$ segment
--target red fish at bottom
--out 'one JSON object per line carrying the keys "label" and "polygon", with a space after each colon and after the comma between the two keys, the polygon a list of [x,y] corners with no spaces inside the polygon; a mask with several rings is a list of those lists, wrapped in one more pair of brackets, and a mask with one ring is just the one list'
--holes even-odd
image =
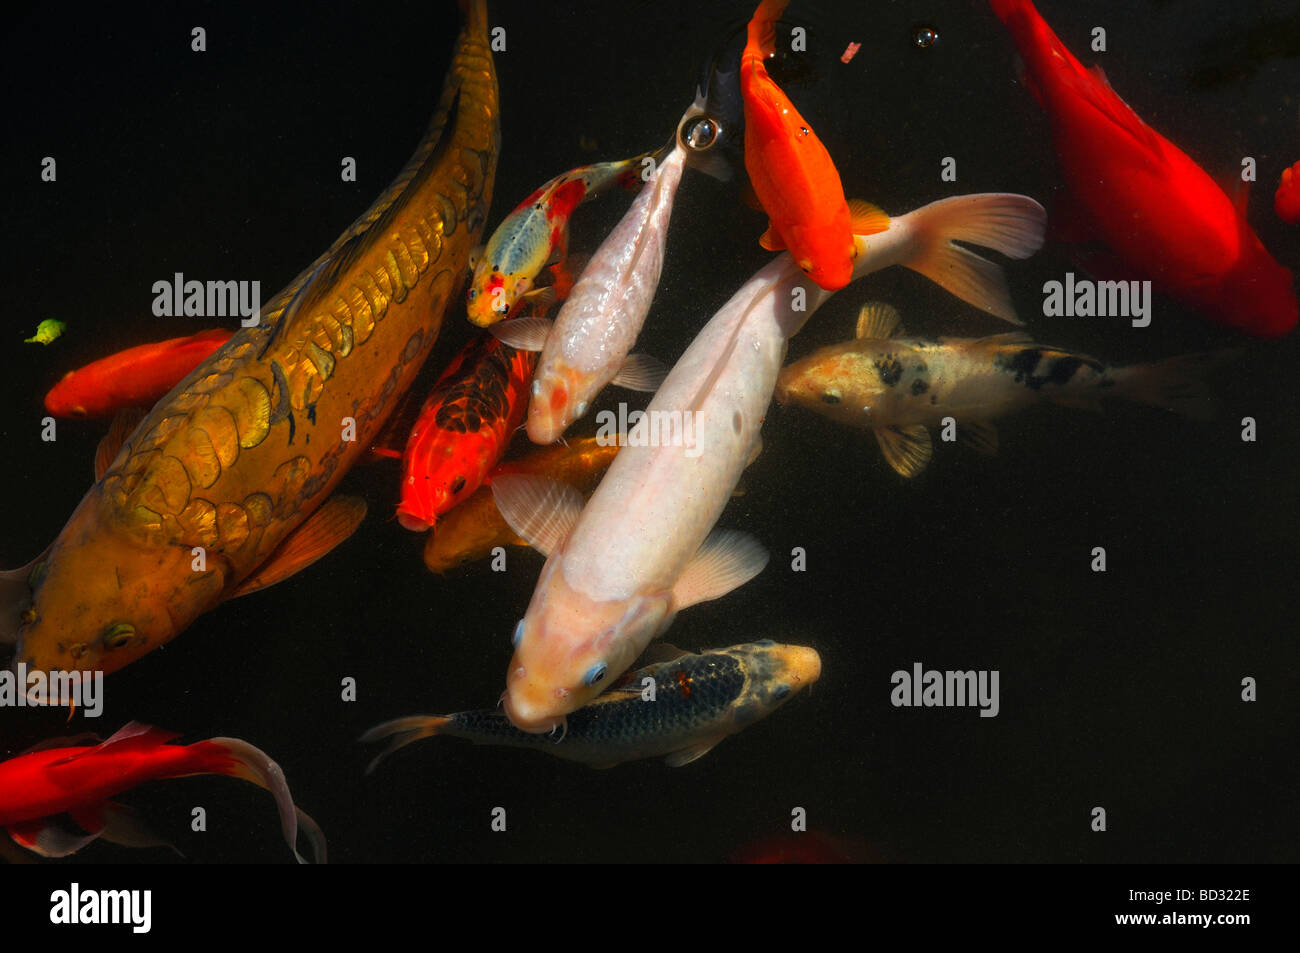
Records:
{"label": "red fish at bottom", "polygon": [[[277,802],[283,835],[300,862],[305,862],[295,849],[299,822],[311,842],[318,862],[325,861],[325,842],[317,825],[294,805],[281,768],[262,751],[239,739],[215,738],[185,746],[168,744],[178,735],[160,729],[132,722],[98,746],[62,746],[33,750],[0,764],[0,823],[20,846],[47,857],[65,857],[101,836],[131,846],[154,846],[162,843],[144,833],[127,809],[108,799],[143,782],[203,774],[217,774],[242,778],[269,790]],[[67,813],[87,834],[77,836],[49,823],[49,817]]]}
{"label": "red fish at bottom", "polygon": [[522,423],[537,353],[510,348],[491,334],[484,334],[471,341],[436,382],[410,434],[402,459],[401,502],[397,510],[397,521],[409,531],[429,530],[437,518],[474,493],[502,456],[512,436]]}

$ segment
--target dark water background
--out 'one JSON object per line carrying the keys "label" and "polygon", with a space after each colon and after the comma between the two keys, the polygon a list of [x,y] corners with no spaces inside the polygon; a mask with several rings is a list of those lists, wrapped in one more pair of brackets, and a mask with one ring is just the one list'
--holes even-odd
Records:
{"label": "dark water background", "polygon": [[[503,687],[511,635],[543,559],[512,550],[506,575],[479,566],[439,579],[423,568],[420,539],[387,519],[398,499],[395,464],[359,465],[342,486],[369,499],[372,514],[350,542],[297,578],[209,613],[170,645],[108,679],[105,716],[67,728],[59,712],[7,711],[0,720],[0,757],[69,730],[111,732],[134,718],[200,738],[231,734],[262,747],[283,765],[297,801],[324,826],[334,861],[717,861],[786,830],[795,806],[847,856],[890,861],[1296,861],[1296,491],[1300,452],[1295,337],[1256,345],[1212,382],[1226,410],[1209,425],[1114,401],[1102,416],[1048,405],[1003,421],[997,458],[942,443],[924,475],[906,482],[886,468],[873,438],[800,410],[774,408],[764,429],[765,449],[718,525],[752,531],[775,555],[760,577],[721,600],[684,611],[667,638],[690,650],[767,638],[816,646],[824,662],[819,685],[682,770],[648,760],[601,772],[530,753],[435,739],[407,749],[367,779],[360,732],[395,715],[491,706]],[[212,320],[152,317],[152,282],[171,277],[260,279],[267,300],[378,196],[409,156],[435,104],[457,25],[449,3],[367,8],[318,3],[243,10],[231,3],[104,9],[94,18],[46,9],[10,21],[0,62],[6,96],[5,312],[0,324],[0,566],[22,565],[54,537],[89,485],[94,448],[106,424],[60,421],[57,443],[39,441],[42,395],[65,371],[127,346],[210,327]],[[847,190],[897,214],[953,193],[1018,190],[1047,202],[1058,181],[1046,119],[1016,76],[1012,43],[983,2],[835,3],[795,0],[789,18],[808,27],[810,68],[788,88],[835,158]],[[505,134],[491,224],[541,182],[577,164],[633,155],[666,140],[692,96],[700,65],[752,11],[743,3],[537,4],[493,3],[508,49],[497,57]],[[1043,3],[1040,11],[1083,62],[1101,61],[1113,85],[1143,118],[1218,177],[1232,177],[1247,154],[1259,162],[1249,219],[1282,264],[1300,266],[1300,232],[1275,220],[1270,204],[1280,171],[1300,157],[1300,59],[1269,55],[1300,33],[1296,4],[1197,2]],[[639,348],[671,362],[710,316],[768,256],[755,242],[765,223],[724,186],[690,171],[678,195],[662,285]],[[267,795],[224,778],[150,784],[123,796],[195,861],[288,861]],[[1235,343],[1235,338],[1162,298],[1146,330],[1113,318],[1042,318],[1040,286],[1074,268],[1063,246],[1006,269],[1033,337],[1121,364]],[[916,275],[896,268],[852,286],[829,303],[790,346],[792,357],[849,336],[860,303],[879,298],[899,306],[911,332],[976,336],[1005,328]],[[1001,713],[891,707],[889,674],[919,661],[928,668],[1000,670]],[[591,251],[627,206],[621,195],[578,210],[572,247]],[[172,854],[94,844],[76,862],[171,862]],[[469,336],[468,322],[451,312],[427,372],[432,377]],[[67,335],[48,349],[21,343],[46,316],[68,321]],[[209,811],[208,835],[188,831],[193,804]],[[38,181],[42,156],[58,158],[58,185]],[[339,183],[341,156],[357,157],[359,182]],[[189,52],[191,26],[207,27],[208,53]],[[941,34],[930,50],[911,44],[920,23]],[[1088,52],[1091,27],[1107,28],[1109,52]],[[1239,700],[1242,677],[1259,679],[1259,702]],[[489,831],[494,806],[508,809],[509,833]],[[358,679],[359,701],[339,701],[342,677]],[[1088,812],[1106,807],[1109,831],[1092,833]],[[1109,571],[1090,572],[1090,550],[1106,547]],[[940,182],[942,157],[957,158],[957,183]],[[807,548],[808,572],[789,571],[794,546]],[[1240,441],[1244,415],[1258,420],[1258,442]],[[863,47],[849,66],[837,59],[850,39]]]}

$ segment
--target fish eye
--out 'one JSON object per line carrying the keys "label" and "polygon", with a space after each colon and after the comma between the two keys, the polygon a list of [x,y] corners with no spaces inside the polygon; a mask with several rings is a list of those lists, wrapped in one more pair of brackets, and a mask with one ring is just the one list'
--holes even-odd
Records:
{"label": "fish eye", "polygon": [[784,699],[790,695],[792,690],[790,685],[786,684],[781,684],[773,691],[773,698],[778,701]]}
{"label": "fish eye", "polygon": [[833,391],[826,391],[821,394],[821,400],[828,404],[836,404],[840,403],[841,399],[839,394]]}
{"label": "fish eye", "polygon": [[705,115],[700,115],[686,120],[683,125],[681,138],[686,147],[696,152],[708,151],[719,139],[720,125],[712,117]]}
{"label": "fish eye", "polygon": [[519,645],[523,637],[524,623],[523,619],[520,619],[515,628],[512,637],[512,645],[516,647]]}
{"label": "fish eye", "polygon": [[584,678],[584,684],[590,686],[598,683],[603,680],[607,673],[607,666],[603,663],[598,663],[589,670]]}
{"label": "fish eye", "polygon": [[135,633],[134,626],[128,623],[116,623],[107,629],[103,636],[103,641],[107,648],[114,649],[123,647],[131,641]]}

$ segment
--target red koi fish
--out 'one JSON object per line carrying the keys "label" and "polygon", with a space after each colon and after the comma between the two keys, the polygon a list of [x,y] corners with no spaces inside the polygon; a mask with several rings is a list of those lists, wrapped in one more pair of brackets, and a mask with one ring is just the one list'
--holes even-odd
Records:
{"label": "red koi fish", "polygon": [[1031,0],[990,0],[994,12],[1007,27],[1024,62],[1032,90],[1049,115],[1062,172],[1071,192],[1080,226],[1105,243],[1131,277],[1150,279],[1156,289],[1220,324],[1260,337],[1278,337],[1293,328],[1300,313],[1291,272],[1273,259],[1225,192],[1187,155],[1144,123],[1110,86],[1099,68],[1085,70],[1038,14]]}
{"label": "red koi fish", "polygon": [[199,364],[230,339],[234,332],[223,329],[209,329],[190,336],[170,339],[129,348],[68,373],[45,396],[45,408],[56,417],[107,417],[126,407],[151,407]]}
{"label": "red koi fish", "polygon": [[[146,833],[130,811],[109,798],[149,781],[203,774],[218,774],[245,779],[271,792],[277,803],[283,835],[300,863],[307,862],[295,850],[299,823],[312,846],[317,862],[325,861],[325,841],[314,821],[295,806],[281,768],[267,754],[240,739],[215,738],[185,746],[168,744],[179,735],[133,721],[98,746],[68,746],[62,741],[0,763],[0,824],[20,846],[46,857],[69,856],[99,837],[129,846],[159,846],[163,843]],[[49,823],[52,816],[67,812],[86,834],[73,834]]]}
{"label": "red koi fish", "polygon": [[399,524],[410,531],[428,530],[438,517],[474,493],[502,456],[511,438],[522,423],[537,353],[508,347],[491,334],[484,334],[471,341],[435,383],[411,431],[402,458],[401,502],[396,513]]}
{"label": "red koi fish", "polygon": [[1274,208],[1278,217],[1289,224],[1300,224],[1300,161],[1291,167],[1283,170],[1274,199]]}
{"label": "red koi fish", "polygon": [[888,227],[888,218],[866,205],[851,214],[836,167],[824,145],[778,85],[769,76],[763,61],[775,52],[775,24],[789,0],[762,0],[748,25],[747,42],[742,55],[740,76],[745,120],[745,165],[755,193],[771,221],[759,244],[770,250],[789,249],[801,269],[826,291],[842,289],[850,281],[856,249],[854,234],[872,234]]}

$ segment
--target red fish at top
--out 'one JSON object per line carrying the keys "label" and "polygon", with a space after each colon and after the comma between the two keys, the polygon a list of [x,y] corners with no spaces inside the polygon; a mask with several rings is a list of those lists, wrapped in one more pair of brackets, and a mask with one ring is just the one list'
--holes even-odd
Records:
{"label": "red fish at top", "polygon": [[1300,161],[1291,167],[1283,170],[1274,199],[1274,208],[1278,217],[1289,224],[1300,224]]}
{"label": "red fish at top", "polygon": [[491,334],[482,334],[470,342],[438,379],[423,406],[402,455],[401,501],[397,511],[398,522],[409,531],[429,530],[437,518],[474,493],[500,459],[523,419],[537,352],[513,349]]}
{"label": "red fish at top", "polygon": [[[130,846],[155,846],[163,843],[148,836],[128,809],[108,799],[145,782],[201,774],[218,774],[242,778],[263,787],[274,796],[279,810],[282,833],[300,862],[305,862],[295,849],[299,822],[311,843],[318,863],[325,861],[325,841],[314,821],[295,807],[281,768],[262,751],[239,739],[215,738],[185,746],[168,744],[178,735],[132,721],[102,744],[74,746],[67,742],[27,752],[0,764],[0,823],[20,846],[47,857],[66,857],[100,836]],[[50,818],[66,812],[86,833],[79,836],[50,823]]]}
{"label": "red fish at top", "polygon": [[107,417],[126,407],[151,407],[191,371],[225,343],[234,333],[223,329],[209,329],[190,336],[170,339],[129,348],[68,373],[45,396],[45,408],[56,417]]}
{"label": "red fish at top", "polygon": [[[770,250],[788,249],[800,268],[825,290],[832,291],[846,287],[851,277],[856,245],[854,239],[855,226],[836,167],[824,145],[778,85],[769,76],[763,61],[775,52],[775,24],[789,0],[762,0],[748,25],[747,42],[742,55],[740,77],[745,119],[745,166],[756,195],[770,219],[770,227],[760,239],[760,245]],[[887,224],[877,222],[870,231],[882,231]]]}
{"label": "red fish at top", "polygon": [[1292,274],[1271,257],[1232,200],[1191,158],[1144,123],[1110,86],[1099,68],[1086,70],[1044,22],[1030,0],[990,0],[994,12],[1007,27],[1024,62],[1032,90],[1049,115],[1061,168],[1075,205],[1074,212],[1084,230],[1104,242],[1131,278],[1150,279],[1156,289],[1220,324],[1260,337],[1278,337],[1290,331],[1300,314]]}

